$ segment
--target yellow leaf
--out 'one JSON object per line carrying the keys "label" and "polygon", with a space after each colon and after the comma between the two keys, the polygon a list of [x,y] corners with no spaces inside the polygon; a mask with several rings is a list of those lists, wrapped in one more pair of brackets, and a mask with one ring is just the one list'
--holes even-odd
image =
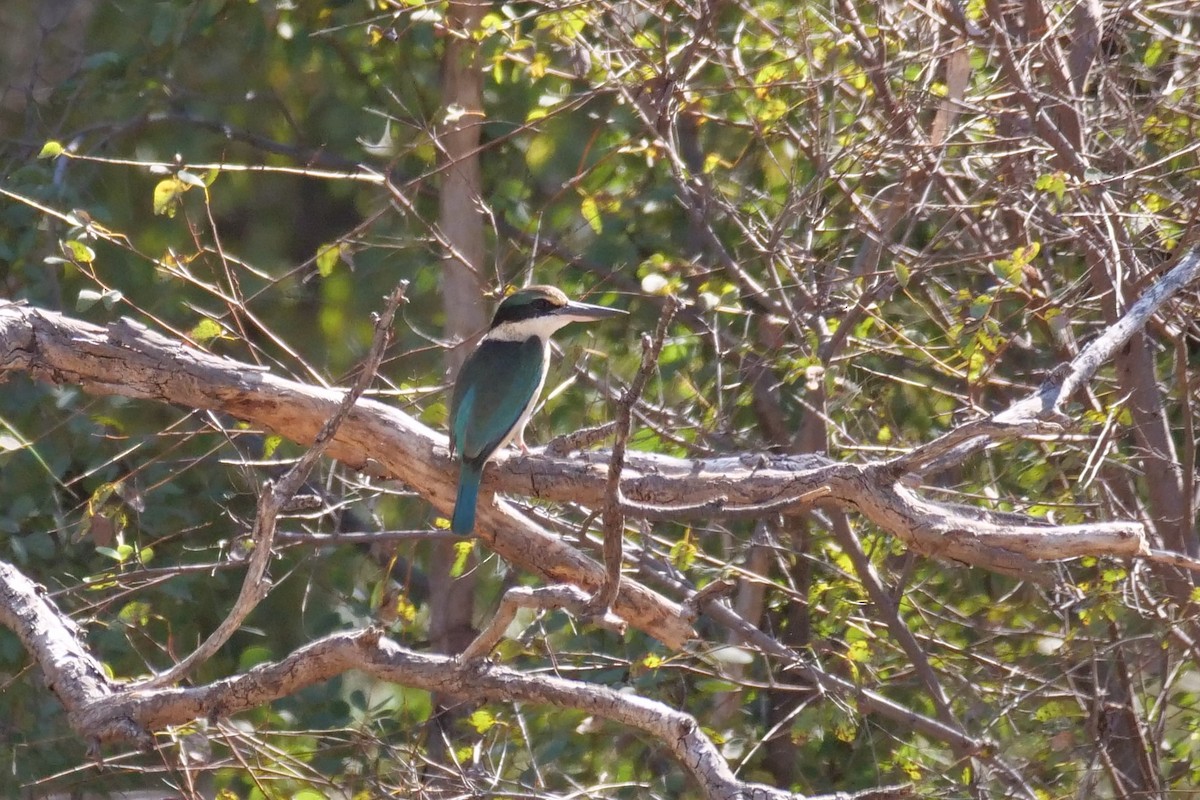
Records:
{"label": "yellow leaf", "polygon": [[57,141],[52,140],[45,143],[37,156],[38,159],[43,159],[54,158],[60,155],[64,152],[64,147]]}
{"label": "yellow leaf", "polygon": [[89,264],[95,261],[95,254],[94,250],[82,242],[75,240],[67,240],[63,246],[71,258],[76,262]]}
{"label": "yellow leaf", "polygon": [[395,608],[396,618],[409,625],[415,620],[417,611],[415,605],[405,596],[401,595],[396,599]]}
{"label": "yellow leaf", "polygon": [[588,223],[591,228],[598,234],[602,232],[602,222],[599,207],[595,197],[590,195],[584,197],[581,203],[581,214]]}
{"label": "yellow leaf", "polygon": [[450,571],[450,576],[455,578],[459,577],[465,572],[469,557],[473,551],[474,547],[473,539],[455,543],[455,558]]}
{"label": "yellow leaf", "polygon": [[203,319],[192,330],[190,334],[190,338],[199,344],[204,344],[211,340],[221,336],[223,332],[220,326],[214,321],[210,319]]}
{"label": "yellow leaf", "polygon": [[188,184],[176,178],[172,177],[161,181],[156,185],[153,194],[153,210],[155,215],[165,215],[173,219],[177,209],[178,198],[189,188]]}
{"label": "yellow leaf", "polygon": [[336,243],[322,245],[318,248],[316,258],[316,264],[320,277],[328,277],[333,271],[340,259],[342,254],[342,248],[340,244]]}
{"label": "yellow leaf", "polygon": [[489,712],[483,709],[472,712],[468,719],[469,724],[479,733],[484,733],[496,724],[495,717]]}

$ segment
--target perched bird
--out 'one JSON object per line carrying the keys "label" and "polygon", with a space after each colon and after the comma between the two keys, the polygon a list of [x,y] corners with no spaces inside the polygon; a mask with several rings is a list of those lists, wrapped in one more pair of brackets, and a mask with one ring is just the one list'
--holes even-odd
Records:
{"label": "perched bird", "polygon": [[625,314],[621,310],[571,301],[558,289],[550,286],[531,286],[511,294],[501,302],[484,337],[460,368],[453,391],[450,410],[450,450],[460,465],[457,496],[450,529],[457,534],[469,534],[474,528],[477,497],[485,462],[514,438],[523,453],[529,451],[523,439],[525,427],[544,384],[550,355],[549,340],[552,334],[568,323],[592,321]]}

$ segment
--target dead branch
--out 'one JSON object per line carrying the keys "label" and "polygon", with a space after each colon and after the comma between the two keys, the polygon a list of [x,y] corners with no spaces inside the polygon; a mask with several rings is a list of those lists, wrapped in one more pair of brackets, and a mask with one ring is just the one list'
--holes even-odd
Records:
{"label": "dead branch", "polygon": [[604,613],[610,608],[620,589],[623,552],[625,516],[620,486],[633,410],[641,395],[652,371],[656,368],[668,328],[679,306],[677,298],[667,297],[653,338],[643,337],[641,366],[617,404],[614,444],[611,452],[606,481],[603,520],[603,552],[606,574],[605,582],[595,596],[594,601],[597,613]]}
{"label": "dead branch", "polygon": [[[1126,557],[1145,552],[1143,524],[1134,521],[1058,526],[1024,516],[988,514],[972,508],[931,503],[896,481],[905,473],[962,448],[978,448],[982,443],[1055,427],[1068,392],[1084,384],[1116,349],[1169,299],[1200,276],[1200,248],[1185,252],[1176,267],[1131,308],[1126,318],[1086,349],[1041,390],[988,420],[969,423],[900,459],[855,466],[812,456],[791,457],[755,452],[715,459],[682,460],[645,453],[628,453],[620,484],[621,495],[633,504],[682,507],[717,516],[749,506],[783,511],[829,492],[827,501],[854,508],[917,551],[1024,577],[1044,575],[1035,562],[1091,555]],[[0,306],[0,371],[24,371],[43,381],[78,384],[89,391],[220,410],[302,442],[311,442],[341,399],[336,392],[306,386],[226,358],[217,357],[123,321],[104,329],[24,305]],[[359,402],[329,444],[329,455],[357,468],[372,461],[417,490],[444,512],[454,497],[453,467],[445,451],[445,437],[395,409],[367,400]],[[500,555],[554,583],[569,582],[596,592],[606,579],[603,567],[499,502],[480,504],[481,539]],[[587,451],[571,458],[498,458],[498,469],[488,471],[488,488],[603,508],[609,455]],[[621,591],[615,613],[674,648],[692,635],[677,605],[633,583]]]}
{"label": "dead branch", "polygon": [[[478,702],[519,702],[574,709],[639,730],[657,739],[691,775],[705,797],[723,800],[737,798],[796,799],[800,796],[765,785],[740,781],[693,717],[656,701],[602,687],[547,675],[530,675],[481,661],[418,653],[402,647],[371,629],[328,635],[298,649],[280,661],[261,664],[244,673],[200,686],[185,688],[146,688],[145,684],[123,686],[108,679],[63,614],[41,595],[39,588],[8,563],[0,562],[0,622],[17,632],[66,709],[73,729],[92,742],[135,741],[144,747],[154,744],[150,733],[203,718],[214,719],[255,708],[353,669],[401,685]],[[906,797],[904,787],[880,787],[878,797]],[[574,599],[586,603],[588,598],[581,594]]]}
{"label": "dead branch", "polygon": [[253,548],[240,592],[231,610],[219,626],[199,647],[170,669],[142,683],[142,688],[155,688],[176,683],[218,652],[269,592],[271,584],[266,574],[271,558],[278,516],[304,483],[354,405],[373,381],[386,348],[395,314],[404,297],[407,286],[406,281],[398,285],[388,298],[383,311],[376,318],[373,340],[357,380],[342,400],[336,411],[323,426],[311,446],[277,483],[268,482],[260,492],[251,540]]}
{"label": "dead branch", "polygon": [[1166,302],[1200,278],[1200,245],[1184,251],[1176,264],[1163,278],[1149,288],[1119,321],[1109,327],[1068,363],[1056,369],[1039,389],[992,417],[967,423],[892,461],[896,468],[907,472],[922,473],[935,463],[941,466],[958,463],[990,442],[1039,433],[1060,433],[1070,420],[1061,408],[1073,395],[1091,381],[1102,366],[1108,363],[1136,332],[1141,331]]}
{"label": "dead branch", "polygon": [[[57,696],[67,712],[71,726],[83,731],[82,712],[113,696],[116,690],[99,661],[94,658],[82,642],[82,633],[67,616],[62,613],[46,595],[44,588],[34,583],[11,564],[0,560],[0,623],[15,633],[26,651],[39,666],[48,688]],[[140,728],[130,720],[114,720],[110,726],[115,736],[146,743]]]}
{"label": "dead branch", "polygon": [[[339,390],[316,388],[271,375],[268,371],[205,352],[124,320],[103,328],[24,305],[0,305],[0,372],[22,371],[47,382],[77,384],[89,392],[124,396],[224,412],[304,444],[311,443],[344,397]],[[379,402],[364,399],[357,402],[329,444],[328,455],[358,469],[373,465],[415,488],[446,514],[453,505],[455,472],[446,450],[446,439],[406,414]],[[480,504],[479,531],[481,541],[504,558],[552,583],[570,582],[594,592],[604,580],[604,567],[529,521],[504,502]],[[613,609],[620,617],[675,649],[693,635],[674,603],[632,582],[626,582]],[[602,482],[603,469],[583,466],[583,470]],[[572,471],[578,474],[582,466],[575,462]]]}
{"label": "dead branch", "polygon": [[574,586],[564,584],[555,586],[539,587],[513,587],[506,591],[493,618],[475,640],[457,656],[462,664],[487,656],[501,640],[521,607],[545,611],[563,609],[582,619],[589,620],[601,627],[622,634],[626,628],[623,620],[605,611],[596,612],[593,599]]}

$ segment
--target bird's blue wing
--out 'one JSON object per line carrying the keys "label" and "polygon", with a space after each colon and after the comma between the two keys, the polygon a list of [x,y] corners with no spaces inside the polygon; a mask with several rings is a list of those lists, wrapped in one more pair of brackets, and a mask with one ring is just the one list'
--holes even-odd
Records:
{"label": "bird's blue wing", "polygon": [[463,364],[452,395],[450,420],[451,446],[460,453],[463,460],[482,464],[511,433],[541,384],[545,370],[543,344],[536,336],[524,341],[500,341],[484,340]]}

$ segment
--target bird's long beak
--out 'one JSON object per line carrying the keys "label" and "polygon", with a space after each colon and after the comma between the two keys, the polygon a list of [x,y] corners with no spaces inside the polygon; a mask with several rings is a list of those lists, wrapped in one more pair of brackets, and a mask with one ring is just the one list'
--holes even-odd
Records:
{"label": "bird's long beak", "polygon": [[586,322],[626,315],[625,311],[618,309],[573,301],[569,301],[566,305],[556,311],[554,315],[573,321]]}

